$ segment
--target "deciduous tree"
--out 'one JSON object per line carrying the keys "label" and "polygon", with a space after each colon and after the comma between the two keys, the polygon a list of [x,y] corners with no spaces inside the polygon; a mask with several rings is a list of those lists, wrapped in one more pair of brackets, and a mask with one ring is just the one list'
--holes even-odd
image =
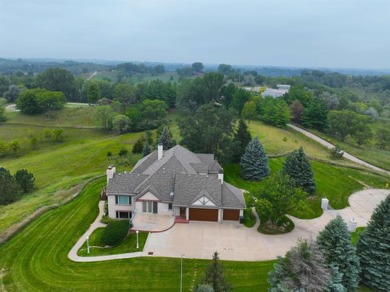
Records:
{"label": "deciduous tree", "polygon": [[0,167],[0,205],[3,205],[11,203],[17,199],[19,194],[20,190],[18,183],[16,181],[14,176],[12,176],[8,170],[2,167]]}
{"label": "deciduous tree", "polygon": [[0,122],[4,121],[6,120],[5,113],[5,107],[1,106],[0,107]]}
{"label": "deciduous tree", "polygon": [[377,145],[379,149],[386,149],[386,147],[390,142],[390,131],[382,128],[383,129],[378,129],[376,133],[376,145]]}
{"label": "deciduous tree", "polygon": [[315,98],[308,103],[303,112],[303,115],[300,123],[306,127],[311,128],[321,131],[322,131],[326,128],[327,124],[327,119],[328,111],[326,103],[321,99]]}
{"label": "deciduous tree", "polygon": [[301,121],[302,116],[304,111],[304,108],[302,104],[299,100],[294,100],[290,106],[291,113],[292,117],[292,121],[296,123],[300,123]]}
{"label": "deciduous tree", "polygon": [[182,144],[187,146],[192,151],[200,153],[213,153],[219,157],[226,155],[233,132],[233,117],[231,113],[227,111],[225,107],[221,106],[216,106],[212,104],[206,104],[199,108],[194,115],[190,115],[180,121],[179,122],[180,134],[182,138]]}
{"label": "deciduous tree", "polygon": [[35,178],[33,174],[27,170],[25,169],[21,169],[17,171],[14,176],[17,183],[20,186],[24,193],[27,193],[33,190],[35,186]]}
{"label": "deciduous tree", "polygon": [[71,72],[61,68],[50,68],[39,74],[35,77],[36,84],[38,87],[46,89],[50,91],[59,91],[63,93],[68,101],[73,101],[75,98],[76,90],[76,86],[75,79]]}
{"label": "deciduous tree", "polygon": [[128,131],[130,122],[129,118],[125,115],[118,115],[114,117],[112,122],[113,126],[113,130],[120,134]]}
{"label": "deciduous tree", "polygon": [[257,211],[261,217],[266,219],[274,225],[277,225],[282,218],[291,211],[295,209],[305,196],[304,192],[300,188],[296,188],[288,176],[277,174],[266,180],[264,190],[260,192],[254,192],[252,195],[257,199],[255,204]]}
{"label": "deciduous tree", "polygon": [[197,73],[201,73],[203,71],[204,67],[203,63],[201,62],[193,62],[191,66],[193,71]]}

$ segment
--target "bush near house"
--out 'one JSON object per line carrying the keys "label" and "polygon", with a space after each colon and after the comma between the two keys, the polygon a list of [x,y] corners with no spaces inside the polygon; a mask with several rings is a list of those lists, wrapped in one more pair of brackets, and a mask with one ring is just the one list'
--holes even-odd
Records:
{"label": "bush near house", "polygon": [[103,233],[102,239],[105,245],[111,246],[115,246],[121,243],[126,237],[130,228],[132,227],[130,223],[126,220],[122,221],[119,221],[109,222]]}

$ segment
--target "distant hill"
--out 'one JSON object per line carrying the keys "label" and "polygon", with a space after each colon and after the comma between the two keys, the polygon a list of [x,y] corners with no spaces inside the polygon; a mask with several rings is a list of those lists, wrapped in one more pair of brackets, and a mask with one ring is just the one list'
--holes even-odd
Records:
{"label": "distant hill", "polygon": [[[96,71],[100,71],[109,70],[121,63],[130,63],[129,61],[108,60],[92,59],[88,60],[82,59],[73,60],[61,59],[48,59],[44,58],[36,59],[10,59],[0,58],[0,74],[10,75],[15,72],[20,71],[24,72],[28,74],[33,74],[41,72],[51,67],[59,67],[70,71],[75,75]],[[232,65],[233,68],[243,71],[255,71],[260,75],[271,77],[288,77],[299,76],[303,70],[320,70],[324,72],[335,72],[348,75],[363,76],[373,76],[390,75],[390,69],[386,70],[360,69],[336,68],[299,68],[272,66],[250,65]],[[164,65],[166,71],[174,71],[179,68],[187,66],[191,66],[191,64],[182,63],[146,62],[131,61],[131,63],[138,64],[143,64],[152,67],[158,65]],[[216,71],[218,68],[218,64],[204,64],[205,71]]]}

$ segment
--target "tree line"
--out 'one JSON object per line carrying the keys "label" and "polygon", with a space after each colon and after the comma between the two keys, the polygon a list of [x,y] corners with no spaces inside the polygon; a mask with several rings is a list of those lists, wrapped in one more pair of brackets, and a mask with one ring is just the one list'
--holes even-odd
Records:
{"label": "tree line", "polygon": [[0,205],[4,205],[9,204],[17,200],[22,196],[32,191],[35,187],[35,179],[33,174],[27,170],[23,169],[17,170],[13,176],[6,168],[0,167]]}

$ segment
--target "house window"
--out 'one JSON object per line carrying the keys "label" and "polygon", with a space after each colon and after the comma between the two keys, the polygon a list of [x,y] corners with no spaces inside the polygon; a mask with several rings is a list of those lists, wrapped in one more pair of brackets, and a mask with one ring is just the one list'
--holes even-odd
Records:
{"label": "house window", "polygon": [[143,213],[152,213],[157,214],[158,212],[158,202],[148,201],[143,201],[142,204]]}
{"label": "house window", "polygon": [[172,210],[172,203],[169,203],[168,206],[168,210]]}
{"label": "house window", "polygon": [[116,214],[116,218],[119,219],[130,219],[131,217],[131,212],[121,211],[117,211]]}
{"label": "house window", "polygon": [[115,203],[118,205],[131,205],[132,203],[132,197],[130,196],[122,195],[118,195],[116,196],[115,197]]}

